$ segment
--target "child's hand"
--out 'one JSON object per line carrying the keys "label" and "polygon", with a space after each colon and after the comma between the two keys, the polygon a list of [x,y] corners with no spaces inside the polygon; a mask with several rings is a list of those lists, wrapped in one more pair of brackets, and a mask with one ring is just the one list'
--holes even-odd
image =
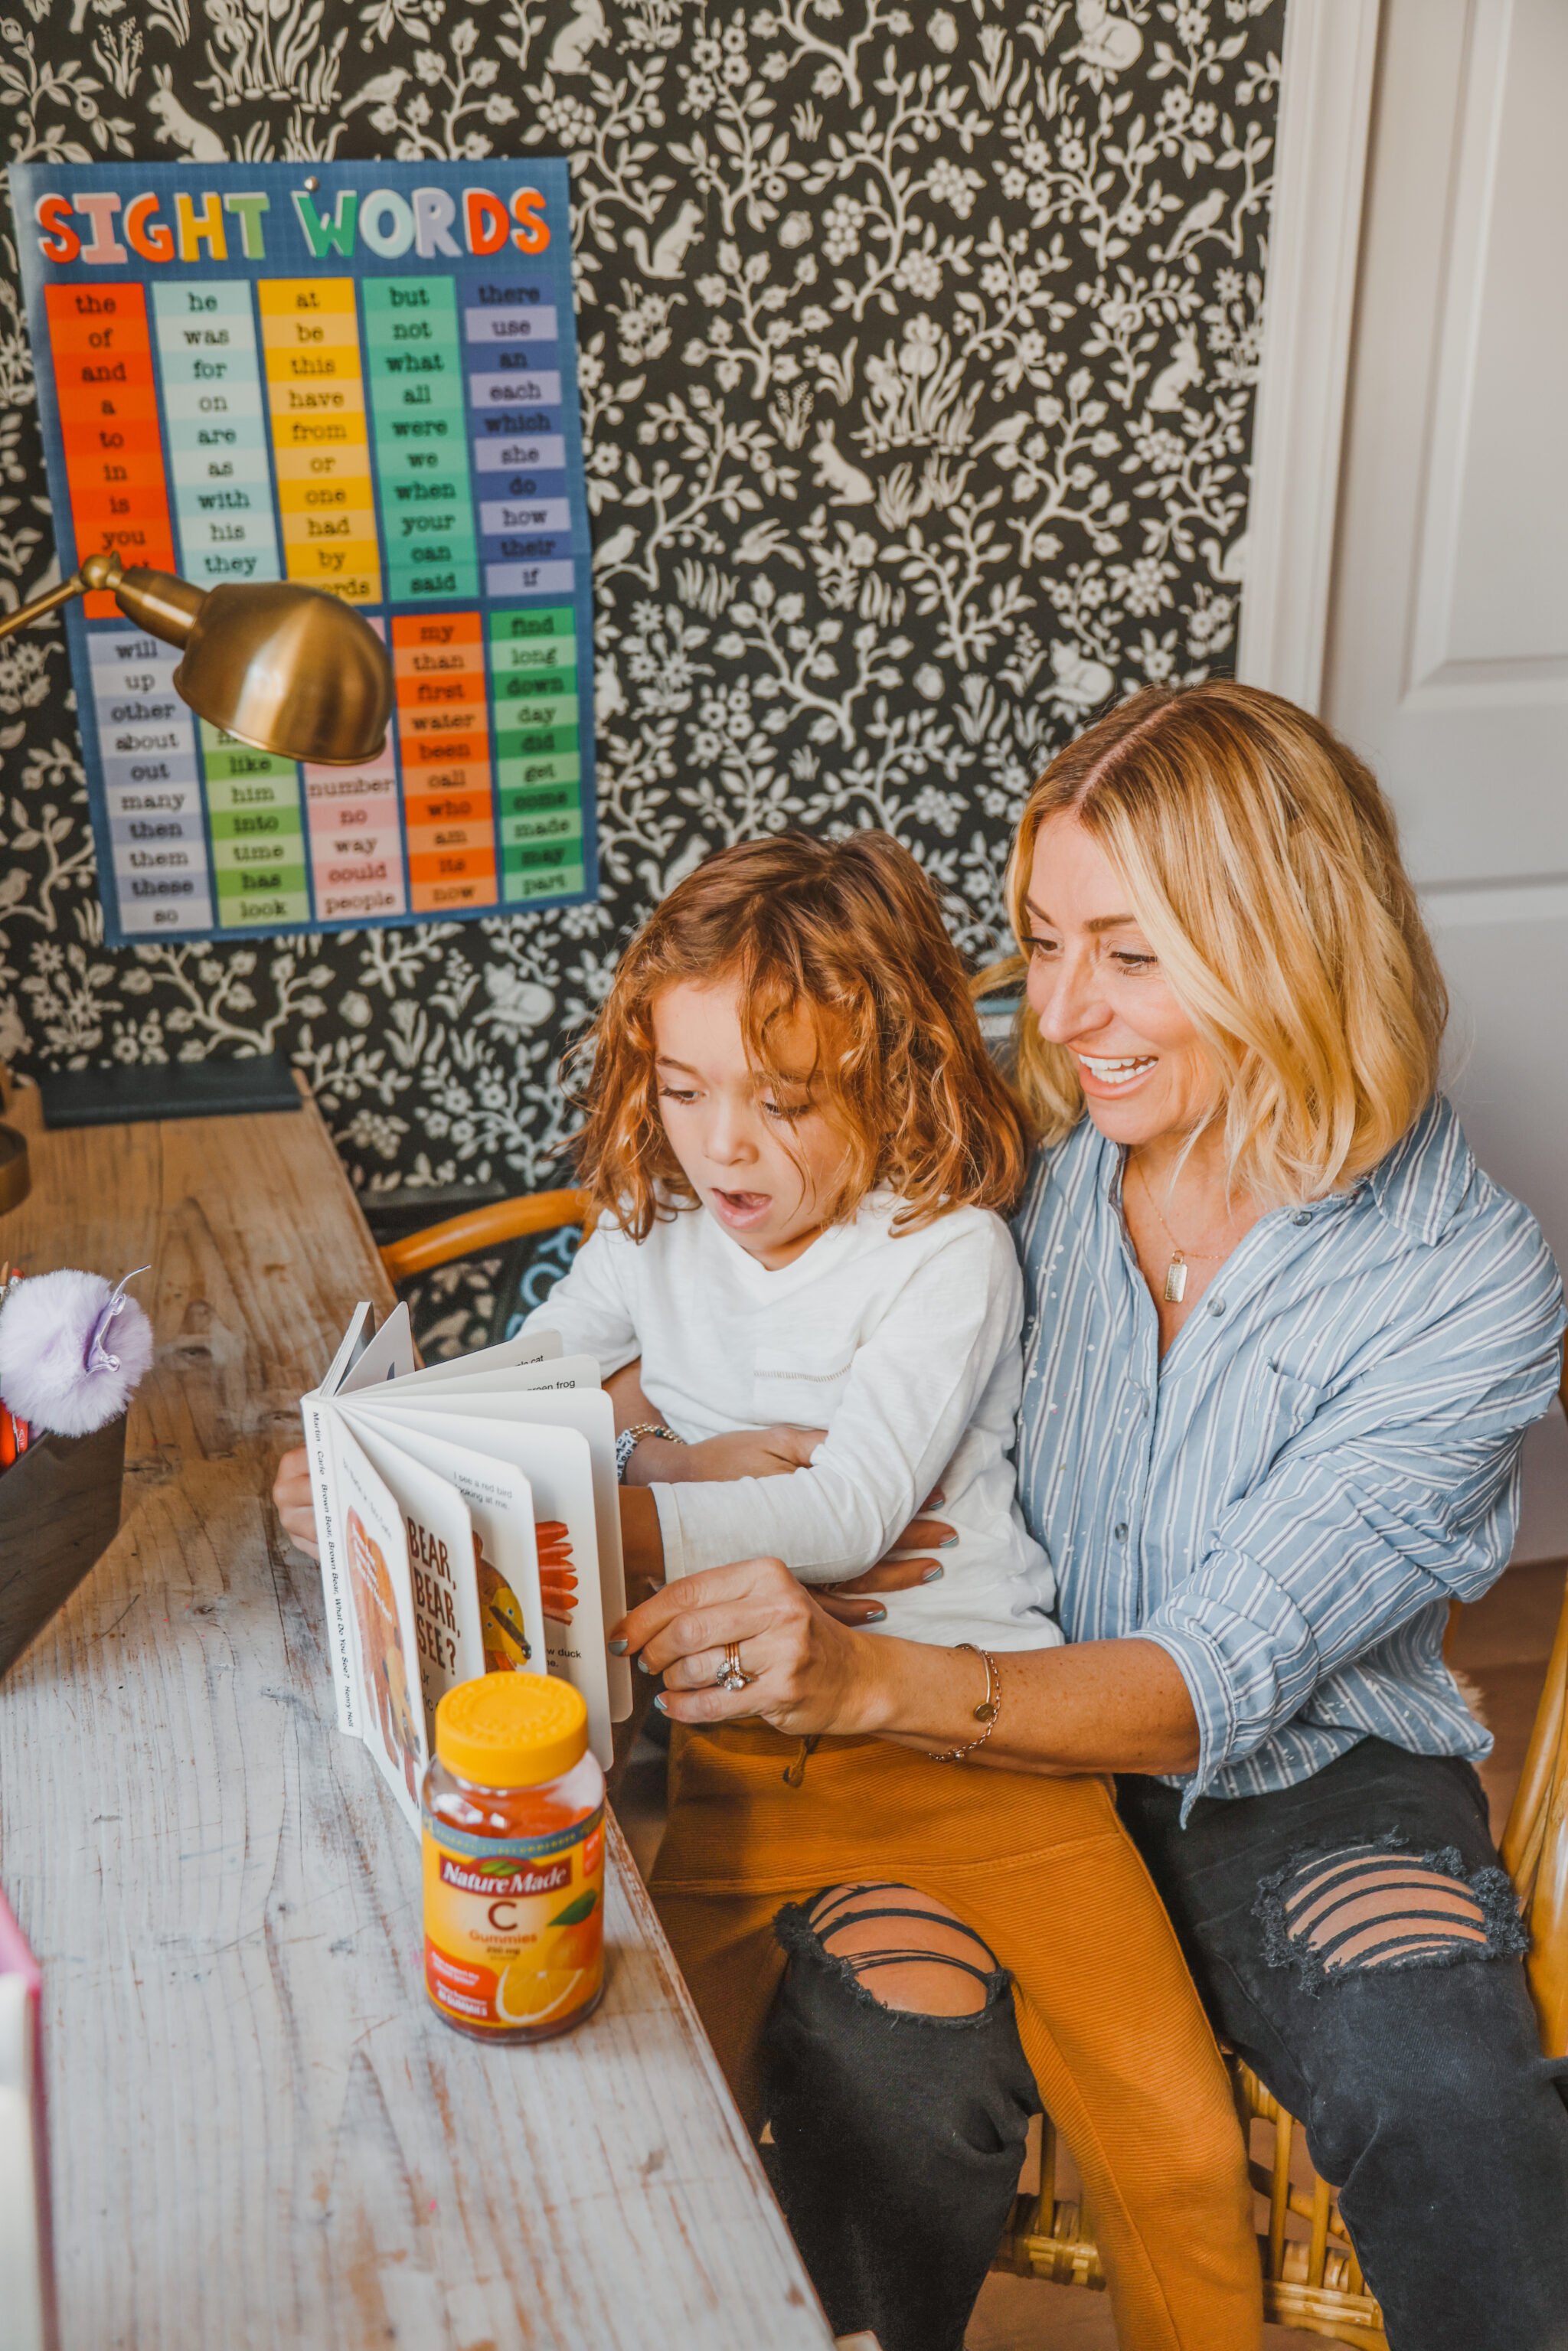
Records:
{"label": "child's hand", "polygon": [[729,1432],[685,1447],[657,1438],[643,1439],[632,1453],[625,1481],[629,1485],[721,1481],[783,1474],[809,1466],[814,1450],[825,1440],[826,1430],[778,1425],[769,1427]]}
{"label": "child's hand", "polygon": [[283,1527],[294,1543],[314,1560],[319,1556],[316,1541],[316,1523],[307,1449],[302,1447],[288,1450],[279,1460],[271,1495]]}

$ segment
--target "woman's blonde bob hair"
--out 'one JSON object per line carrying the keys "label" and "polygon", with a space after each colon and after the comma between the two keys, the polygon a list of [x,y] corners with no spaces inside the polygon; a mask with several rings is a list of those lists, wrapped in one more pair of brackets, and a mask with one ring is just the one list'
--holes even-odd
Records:
{"label": "woman's blonde bob hair", "polygon": [[[1268,1205],[1321,1197],[1367,1173],[1404,1134],[1434,1092],[1448,1008],[1445,986],[1399,853],[1394,813],[1368,769],[1322,723],[1287,700],[1229,680],[1181,688],[1149,687],[1102,718],[1052,760],[1027,799],[1009,868],[1008,904],[1021,954],[1032,925],[1025,907],[1037,839],[1048,819],[1070,811],[1103,849],[1175,994],[1198,1029],[1219,1073],[1219,1103],[1232,1181]],[[1044,1040],[1026,1007],[1020,1016],[1015,1075],[1044,1140],[1061,1140],[1082,1117],[1085,1102],[1071,1053]],[[1008,967],[1021,981],[1027,963]]]}

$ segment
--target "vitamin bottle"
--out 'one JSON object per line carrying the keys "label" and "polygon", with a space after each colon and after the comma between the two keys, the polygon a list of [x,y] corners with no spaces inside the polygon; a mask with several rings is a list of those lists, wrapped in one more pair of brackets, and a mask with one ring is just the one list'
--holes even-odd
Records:
{"label": "vitamin bottle", "polygon": [[426,1988],[435,2011],[454,2028],[482,2040],[513,2043],[549,2038],[582,2022],[599,2002],[603,1987],[603,1772],[588,1750],[587,1707],[576,1688],[552,1677],[507,1671],[487,1674],[446,1691],[435,1709],[435,1756],[426,1771],[423,1795]]}

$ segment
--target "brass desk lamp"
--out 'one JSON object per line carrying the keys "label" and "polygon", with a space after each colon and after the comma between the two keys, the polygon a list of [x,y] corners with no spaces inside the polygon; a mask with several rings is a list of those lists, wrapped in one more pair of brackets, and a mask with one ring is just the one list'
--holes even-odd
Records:
{"label": "brass desk lamp", "polygon": [[[184,653],[172,680],[178,695],[197,715],[251,747],[300,761],[353,767],[375,758],[383,746],[392,705],[392,672],[387,649],[361,614],[335,596],[291,582],[225,583],[206,592],[172,574],[140,567],[125,569],[113,552],[89,555],[71,579],[0,620],[1,640],[82,593],[110,590],[127,619]],[[0,1214],[19,1204],[30,1188],[26,1142],[15,1130],[0,1126]]]}
{"label": "brass desk lamp", "polygon": [[128,619],[185,653],[172,678],[175,691],[199,716],[252,747],[296,760],[348,766],[366,762],[382,748],[392,705],[392,673],[386,647],[361,614],[334,595],[290,582],[226,583],[206,592],[172,574],[141,567],[125,569],[116,554],[90,555],[69,580],[0,621],[0,640],[81,593],[109,589]]}

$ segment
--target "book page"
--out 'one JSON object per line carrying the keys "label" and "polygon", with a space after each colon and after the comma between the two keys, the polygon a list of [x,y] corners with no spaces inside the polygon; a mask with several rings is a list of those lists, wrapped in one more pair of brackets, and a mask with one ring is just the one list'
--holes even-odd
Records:
{"label": "book page", "polygon": [[485,1644],[475,1560],[475,1534],[466,1503],[454,1483],[419,1461],[401,1441],[389,1443],[387,1432],[350,1402],[339,1406],[402,1511],[407,1543],[427,1742],[434,1749],[435,1707],[447,1689],[485,1672]]}
{"label": "book page", "polygon": [[332,1669],[340,1729],[358,1736],[360,1725],[354,1667],[355,1661],[343,1560],[322,1407],[366,1349],[371,1308],[368,1301],[357,1307],[326,1374],[317,1387],[300,1400],[306,1448],[310,1471],[323,1594],[327,1644]]}
{"label": "book page", "polygon": [[[594,1401],[609,1411],[609,1398],[487,1397],[482,1402],[436,1393],[423,1397],[412,1424],[448,1437],[465,1451],[509,1462],[528,1479],[533,1494],[548,1668],[578,1687],[587,1702],[592,1750],[606,1769],[613,1755],[611,1722],[622,1717],[613,1707],[608,1667],[607,1651],[599,1567],[598,1520],[592,1449],[586,1436],[566,1424],[542,1425],[523,1416],[535,1403]],[[389,1405],[384,1419],[402,1425],[413,1417],[413,1407]]]}
{"label": "book page", "polygon": [[[601,1613],[606,1627],[615,1623],[626,1610],[618,1486],[615,1471],[613,1407],[598,1383],[598,1368],[592,1358],[580,1355],[541,1366],[523,1391],[513,1375],[480,1375],[464,1385],[460,1395],[444,1394],[426,1400],[447,1410],[471,1402],[472,1408],[540,1426],[577,1428],[590,1442],[596,1511]],[[631,1668],[626,1659],[605,1657],[611,1719],[623,1720],[632,1709]],[[541,1573],[548,1575],[548,1562],[541,1558]]]}
{"label": "book page", "polygon": [[373,1335],[371,1322],[372,1309],[370,1301],[361,1301],[356,1307],[329,1368],[314,1393],[326,1396],[336,1395],[343,1379],[362,1354]]}
{"label": "book page", "polygon": [[[598,1368],[592,1358],[580,1355],[540,1367],[536,1378],[524,1392],[508,1375],[481,1375],[464,1385],[460,1395],[444,1393],[425,1400],[444,1409],[468,1409],[546,1427],[576,1428],[588,1439],[591,1448],[598,1535],[600,1606],[604,1625],[615,1624],[626,1610],[618,1483],[615,1473],[613,1406],[598,1383]],[[631,1668],[627,1659],[606,1657],[611,1719],[622,1721],[632,1710]],[[394,1404],[395,1391],[378,1400]],[[548,1573],[548,1563],[541,1557],[541,1573]]]}
{"label": "book page", "polygon": [[415,1359],[408,1304],[400,1302],[344,1376],[337,1391],[341,1396],[359,1393],[380,1383],[409,1375],[415,1370]]}
{"label": "book page", "polygon": [[408,1822],[417,1834],[420,1826],[419,1789],[428,1757],[411,1577],[405,1533],[395,1499],[374,1469],[341,1413],[328,1404],[328,1426],[340,1509],[361,1700],[361,1734]]}
{"label": "book page", "polygon": [[430,1400],[433,1385],[438,1385],[443,1401],[455,1395],[520,1395],[570,1389],[599,1390],[601,1384],[600,1364],[589,1355],[564,1356],[559,1353],[558,1333],[539,1333],[556,1343],[544,1360],[497,1369],[481,1368],[495,1351],[487,1351],[434,1368],[444,1374],[439,1383],[428,1384],[425,1372],[382,1384],[356,1398],[356,1404],[370,1409]]}
{"label": "book page", "polygon": [[542,1331],[532,1333],[518,1332],[506,1342],[455,1358],[444,1359],[403,1374],[403,1384],[418,1388],[478,1374],[514,1369],[524,1370],[561,1353],[561,1343],[559,1332]]}
{"label": "book page", "polygon": [[[546,1635],[542,1611],[533,1494],[528,1479],[516,1466],[467,1442],[467,1426],[433,1415],[422,1419],[412,1403],[390,1416],[395,1423],[397,1446],[456,1489],[467,1506],[474,1533],[479,1612],[483,1628],[484,1663],[479,1671],[547,1671]],[[390,1416],[350,1406],[356,1419],[385,1431]]]}

